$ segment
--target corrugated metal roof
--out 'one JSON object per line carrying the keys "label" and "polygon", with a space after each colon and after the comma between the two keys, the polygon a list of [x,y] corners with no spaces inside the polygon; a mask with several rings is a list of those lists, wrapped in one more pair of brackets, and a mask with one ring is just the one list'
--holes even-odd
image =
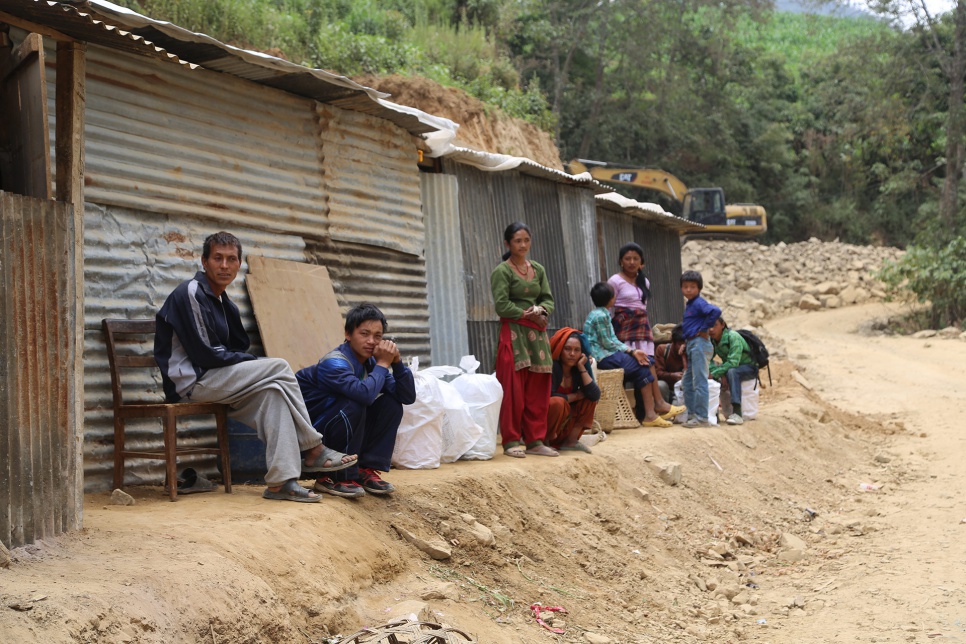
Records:
{"label": "corrugated metal roof", "polygon": [[510,170],[515,170],[523,174],[537,177],[560,183],[583,186],[591,189],[596,193],[605,193],[612,192],[612,188],[607,187],[592,178],[588,172],[576,175],[542,165],[525,157],[518,157],[481,151],[463,147],[450,146],[442,156],[445,160],[464,164],[486,172],[502,172]]}
{"label": "corrugated metal roof", "polygon": [[421,173],[421,188],[426,229],[426,260],[428,299],[430,315],[430,335],[433,363],[439,365],[458,365],[460,358],[470,352],[466,321],[467,315],[458,198],[459,185],[455,176],[443,174]]}
{"label": "corrugated metal roof", "polygon": [[625,197],[615,192],[609,192],[605,194],[597,194],[596,199],[598,208],[626,214],[652,223],[661,227],[675,230],[680,233],[697,232],[705,228],[705,226],[673,215],[667,212],[657,204],[637,201]]}
{"label": "corrugated metal roof", "polygon": [[364,112],[392,122],[414,135],[438,131],[441,126],[441,119],[407,109],[397,109],[392,103],[378,99],[386,99],[389,95],[361,85],[343,76],[319,69],[310,68],[259,52],[242,49],[221,42],[207,35],[195,33],[168,22],[156,20],[102,0],[90,0],[90,9],[106,19],[146,38],[186,60],[209,69],[226,73],[287,92],[351,110]]}
{"label": "corrugated metal roof", "polygon": [[118,50],[149,56],[170,62],[186,63],[173,53],[169,52],[141,36],[98,19],[75,6],[47,0],[0,0],[0,10],[25,20],[47,26],[57,31],[80,41],[99,44]]}
{"label": "corrugated metal roof", "polygon": [[416,152],[409,133],[383,119],[322,104],[316,104],[321,125],[323,188],[328,197],[328,213],[329,233],[332,239],[389,248],[421,256],[424,244],[424,230]]}
{"label": "corrugated metal roof", "polygon": [[48,26],[61,33],[81,41],[170,61],[198,65],[297,95],[351,110],[364,112],[392,122],[414,135],[427,134],[443,129],[455,130],[458,126],[449,120],[386,101],[387,94],[361,85],[345,77],[323,70],[309,68],[262,53],[233,47],[204,34],[198,34],[164,21],[158,21],[103,0],[89,0],[80,7],[48,0],[0,0],[0,10],[29,21]]}

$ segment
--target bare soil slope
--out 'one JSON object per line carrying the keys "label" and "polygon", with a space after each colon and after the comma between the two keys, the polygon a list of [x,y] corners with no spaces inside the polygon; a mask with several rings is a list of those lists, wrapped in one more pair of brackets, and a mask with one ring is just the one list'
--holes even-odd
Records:
{"label": "bare soil slope", "polygon": [[559,152],[550,134],[525,121],[505,115],[499,109],[486,105],[477,99],[456,88],[446,87],[426,78],[394,75],[382,77],[366,76],[352,78],[361,84],[391,94],[390,101],[417,108],[431,114],[445,117],[459,124],[456,144],[478,150],[528,158],[548,167],[563,170]]}
{"label": "bare soil slope", "polygon": [[[617,430],[589,456],[568,454],[560,458],[462,462],[433,471],[395,471],[387,476],[400,490],[394,498],[350,501],[328,497],[318,506],[262,501],[259,488],[242,487],[231,497],[218,492],[167,501],[159,488],[132,488],[136,506],[108,506],[106,494],[87,497],[85,530],[15,551],[10,569],[0,569],[0,642],[315,642],[388,621],[396,612],[415,612],[473,633],[483,642],[545,642],[552,636],[534,621],[529,606],[535,602],[567,608],[558,642],[739,642],[927,641],[930,637],[962,638],[964,572],[962,442],[956,413],[966,398],[958,367],[966,362],[966,342],[859,336],[854,330],[886,307],[876,304],[801,315],[768,322],[769,332],[786,340],[790,359],[773,367],[775,386],[764,392],[761,416],[740,428]],[[452,545],[452,559],[436,562],[399,536],[393,526]],[[669,487],[644,460],[650,455],[654,464],[676,462],[682,466],[682,484]],[[815,389],[809,392],[792,376],[796,368]],[[862,482],[882,486],[871,492],[859,490]]]}

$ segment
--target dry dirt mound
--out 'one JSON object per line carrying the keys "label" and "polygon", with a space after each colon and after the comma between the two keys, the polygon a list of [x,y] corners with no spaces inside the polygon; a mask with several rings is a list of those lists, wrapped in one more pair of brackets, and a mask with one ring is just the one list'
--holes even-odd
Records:
{"label": "dry dirt mound", "polygon": [[456,144],[478,150],[528,158],[541,164],[556,169],[563,169],[558,150],[550,134],[523,120],[507,116],[497,108],[486,105],[477,99],[456,88],[446,87],[426,78],[394,75],[382,77],[366,76],[352,78],[358,83],[391,94],[390,101],[417,108],[431,114],[445,117],[459,124]]}
{"label": "dry dirt mound", "polygon": [[[365,498],[357,502],[329,497],[317,506],[262,501],[259,488],[240,486],[232,496],[214,492],[169,503],[158,488],[130,488],[138,503],[130,507],[108,505],[107,494],[87,497],[85,531],[16,550],[11,568],[0,573],[0,639],[13,642],[319,642],[387,621],[396,614],[414,614],[473,633],[483,642],[512,643],[545,642],[549,634],[534,621],[529,605],[564,606],[570,613],[557,616],[554,626],[567,631],[558,641],[625,642],[736,642],[748,638],[762,620],[773,622],[797,611],[820,612],[825,598],[815,591],[790,604],[782,577],[848,555],[850,546],[837,545],[833,535],[875,530],[874,522],[860,512],[854,481],[863,479],[878,447],[899,425],[854,417],[830,408],[794,383],[789,363],[775,368],[775,387],[764,392],[762,416],[740,428],[616,431],[591,454],[519,461],[501,455],[489,462],[461,462],[433,471],[394,471],[388,476],[400,490],[392,499]],[[450,558],[435,561],[399,534],[447,544]],[[656,470],[681,464],[680,484],[665,485]]]}

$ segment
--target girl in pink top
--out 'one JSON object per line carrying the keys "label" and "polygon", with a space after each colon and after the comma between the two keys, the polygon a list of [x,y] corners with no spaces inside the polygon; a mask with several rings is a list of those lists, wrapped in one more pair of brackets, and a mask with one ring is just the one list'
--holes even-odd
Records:
{"label": "girl in pink top", "polygon": [[[643,249],[637,244],[632,242],[624,245],[619,252],[621,271],[611,276],[608,282],[614,289],[616,296],[612,314],[612,318],[617,338],[632,348],[642,350],[649,356],[653,381],[649,386],[653,389],[643,394],[653,396],[655,412],[667,420],[681,413],[686,408],[669,405],[660,393],[654,368],[654,342],[648,318],[647,304],[650,294],[650,283],[643,271]],[[644,404],[640,393],[635,389],[635,397],[638,409],[644,409]]]}

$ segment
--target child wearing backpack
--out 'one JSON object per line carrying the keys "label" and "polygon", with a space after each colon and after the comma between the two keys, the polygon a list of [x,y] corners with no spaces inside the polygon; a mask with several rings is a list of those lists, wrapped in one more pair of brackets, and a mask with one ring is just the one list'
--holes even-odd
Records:
{"label": "child wearing backpack", "polygon": [[682,328],[686,342],[687,367],[684,374],[682,387],[688,418],[683,425],[687,427],[708,426],[709,391],[708,387],[709,365],[714,350],[709,336],[709,330],[721,316],[720,308],[710,304],[699,295],[704,285],[700,272],[689,270],[683,273],[680,280],[682,292],[687,301],[682,322]]}
{"label": "child wearing backpack", "polygon": [[732,411],[726,422],[730,425],[741,425],[744,421],[741,410],[741,382],[758,379],[758,363],[753,356],[746,340],[737,332],[729,328],[724,318],[720,316],[710,330],[709,334],[714,346],[714,353],[721,359],[721,363],[711,364],[709,371],[710,378],[719,380],[729,388]]}

